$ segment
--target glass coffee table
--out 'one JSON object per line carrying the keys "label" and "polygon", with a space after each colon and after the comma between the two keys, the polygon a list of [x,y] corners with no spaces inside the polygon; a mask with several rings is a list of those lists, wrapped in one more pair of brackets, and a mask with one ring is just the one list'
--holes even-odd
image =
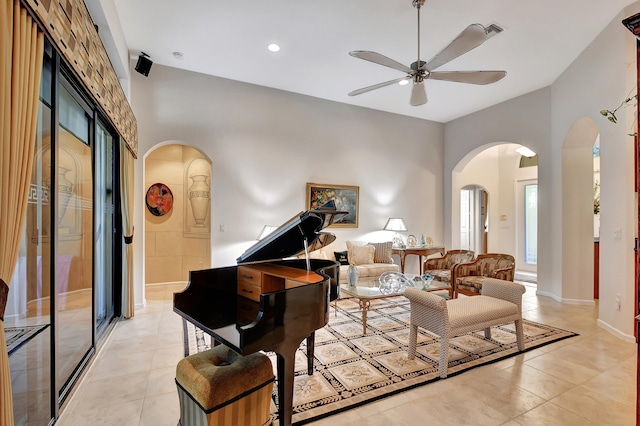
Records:
{"label": "glass coffee table", "polygon": [[[367,314],[371,305],[371,300],[403,295],[404,290],[394,291],[381,291],[378,278],[363,278],[358,280],[356,286],[350,286],[345,283],[340,284],[341,292],[351,297],[358,298],[360,310],[362,312],[363,334],[366,334],[367,318]],[[415,288],[427,291],[450,290],[447,284],[437,281],[431,281],[426,287],[422,281],[414,280]]]}

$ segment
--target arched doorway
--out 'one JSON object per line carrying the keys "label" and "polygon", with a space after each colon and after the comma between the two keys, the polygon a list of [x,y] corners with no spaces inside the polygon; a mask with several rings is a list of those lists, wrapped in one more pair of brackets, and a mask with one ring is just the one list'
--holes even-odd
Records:
{"label": "arched doorway", "polygon": [[[535,282],[537,273],[537,237],[537,221],[537,201],[528,209],[525,201],[531,201],[531,188],[536,189],[533,193],[537,200],[537,156],[533,153],[522,154],[519,150],[523,145],[509,143],[496,143],[478,148],[464,157],[454,169],[452,176],[452,249],[466,248],[465,232],[475,232],[475,241],[472,248],[476,253],[493,252],[510,254],[516,257],[516,272],[527,281]],[[476,229],[465,230],[465,218],[469,209],[478,212],[469,223]],[[476,203],[473,209],[466,207],[465,203]],[[483,233],[478,233],[479,228]]]}
{"label": "arched doorway", "polygon": [[171,206],[162,211],[155,208],[152,196],[146,197],[147,204],[144,209],[144,262],[145,266],[143,277],[145,286],[157,284],[176,283],[186,283],[189,278],[189,271],[209,268],[211,260],[211,161],[198,150],[178,141],[170,141],[159,145],[146,155],[144,161],[144,194],[160,188],[155,194],[171,198]]}

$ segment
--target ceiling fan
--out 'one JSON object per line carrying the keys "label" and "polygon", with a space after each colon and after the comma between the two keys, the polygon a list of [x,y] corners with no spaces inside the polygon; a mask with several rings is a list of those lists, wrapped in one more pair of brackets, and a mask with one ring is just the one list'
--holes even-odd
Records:
{"label": "ceiling fan", "polygon": [[427,103],[427,97],[424,85],[424,80],[429,79],[448,81],[482,85],[497,82],[506,76],[506,71],[435,71],[436,69],[467,52],[481,45],[487,38],[485,27],[480,24],[471,24],[451,42],[427,62],[420,60],[420,10],[426,0],[412,0],[413,6],[417,9],[418,21],[418,59],[408,67],[396,61],[378,53],[370,51],[350,51],[349,55],[395,69],[406,73],[406,76],[352,91],[347,95],[354,96],[403,81],[413,81],[410,103],[413,107]]}

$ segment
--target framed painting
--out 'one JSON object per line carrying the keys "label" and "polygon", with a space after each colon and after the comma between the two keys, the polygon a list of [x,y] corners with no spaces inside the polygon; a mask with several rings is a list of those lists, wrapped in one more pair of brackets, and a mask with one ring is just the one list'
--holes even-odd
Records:
{"label": "framed painting", "polygon": [[334,223],[329,227],[358,228],[359,186],[334,185],[311,183],[306,183],[306,203],[307,209],[311,210],[320,207],[330,201],[334,201],[338,211],[345,211],[349,213],[338,222]]}
{"label": "framed painting", "polygon": [[167,185],[160,183],[156,183],[150,186],[146,194],[146,205],[151,214],[155,216],[162,216],[168,213],[172,209],[173,201],[173,196],[171,191]]}

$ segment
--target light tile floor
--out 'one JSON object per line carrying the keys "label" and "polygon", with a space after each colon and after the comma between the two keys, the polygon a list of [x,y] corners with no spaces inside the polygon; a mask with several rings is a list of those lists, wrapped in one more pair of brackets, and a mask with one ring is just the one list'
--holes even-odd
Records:
{"label": "light tile floor", "polygon": [[[596,325],[597,307],[563,305],[549,298],[535,296],[535,287],[528,286],[523,303],[523,313],[525,318],[577,332],[580,336],[572,338],[412,390],[312,423],[317,426],[364,425],[528,425],[634,425],[636,397],[636,345],[622,341]],[[174,379],[176,363],[183,357],[181,320],[172,310],[172,293],[181,290],[180,286],[156,285],[146,287],[147,307],[136,311],[134,319],[120,321],[115,327],[67,404],[57,425],[153,426],[176,425],[179,417],[179,407]]]}

